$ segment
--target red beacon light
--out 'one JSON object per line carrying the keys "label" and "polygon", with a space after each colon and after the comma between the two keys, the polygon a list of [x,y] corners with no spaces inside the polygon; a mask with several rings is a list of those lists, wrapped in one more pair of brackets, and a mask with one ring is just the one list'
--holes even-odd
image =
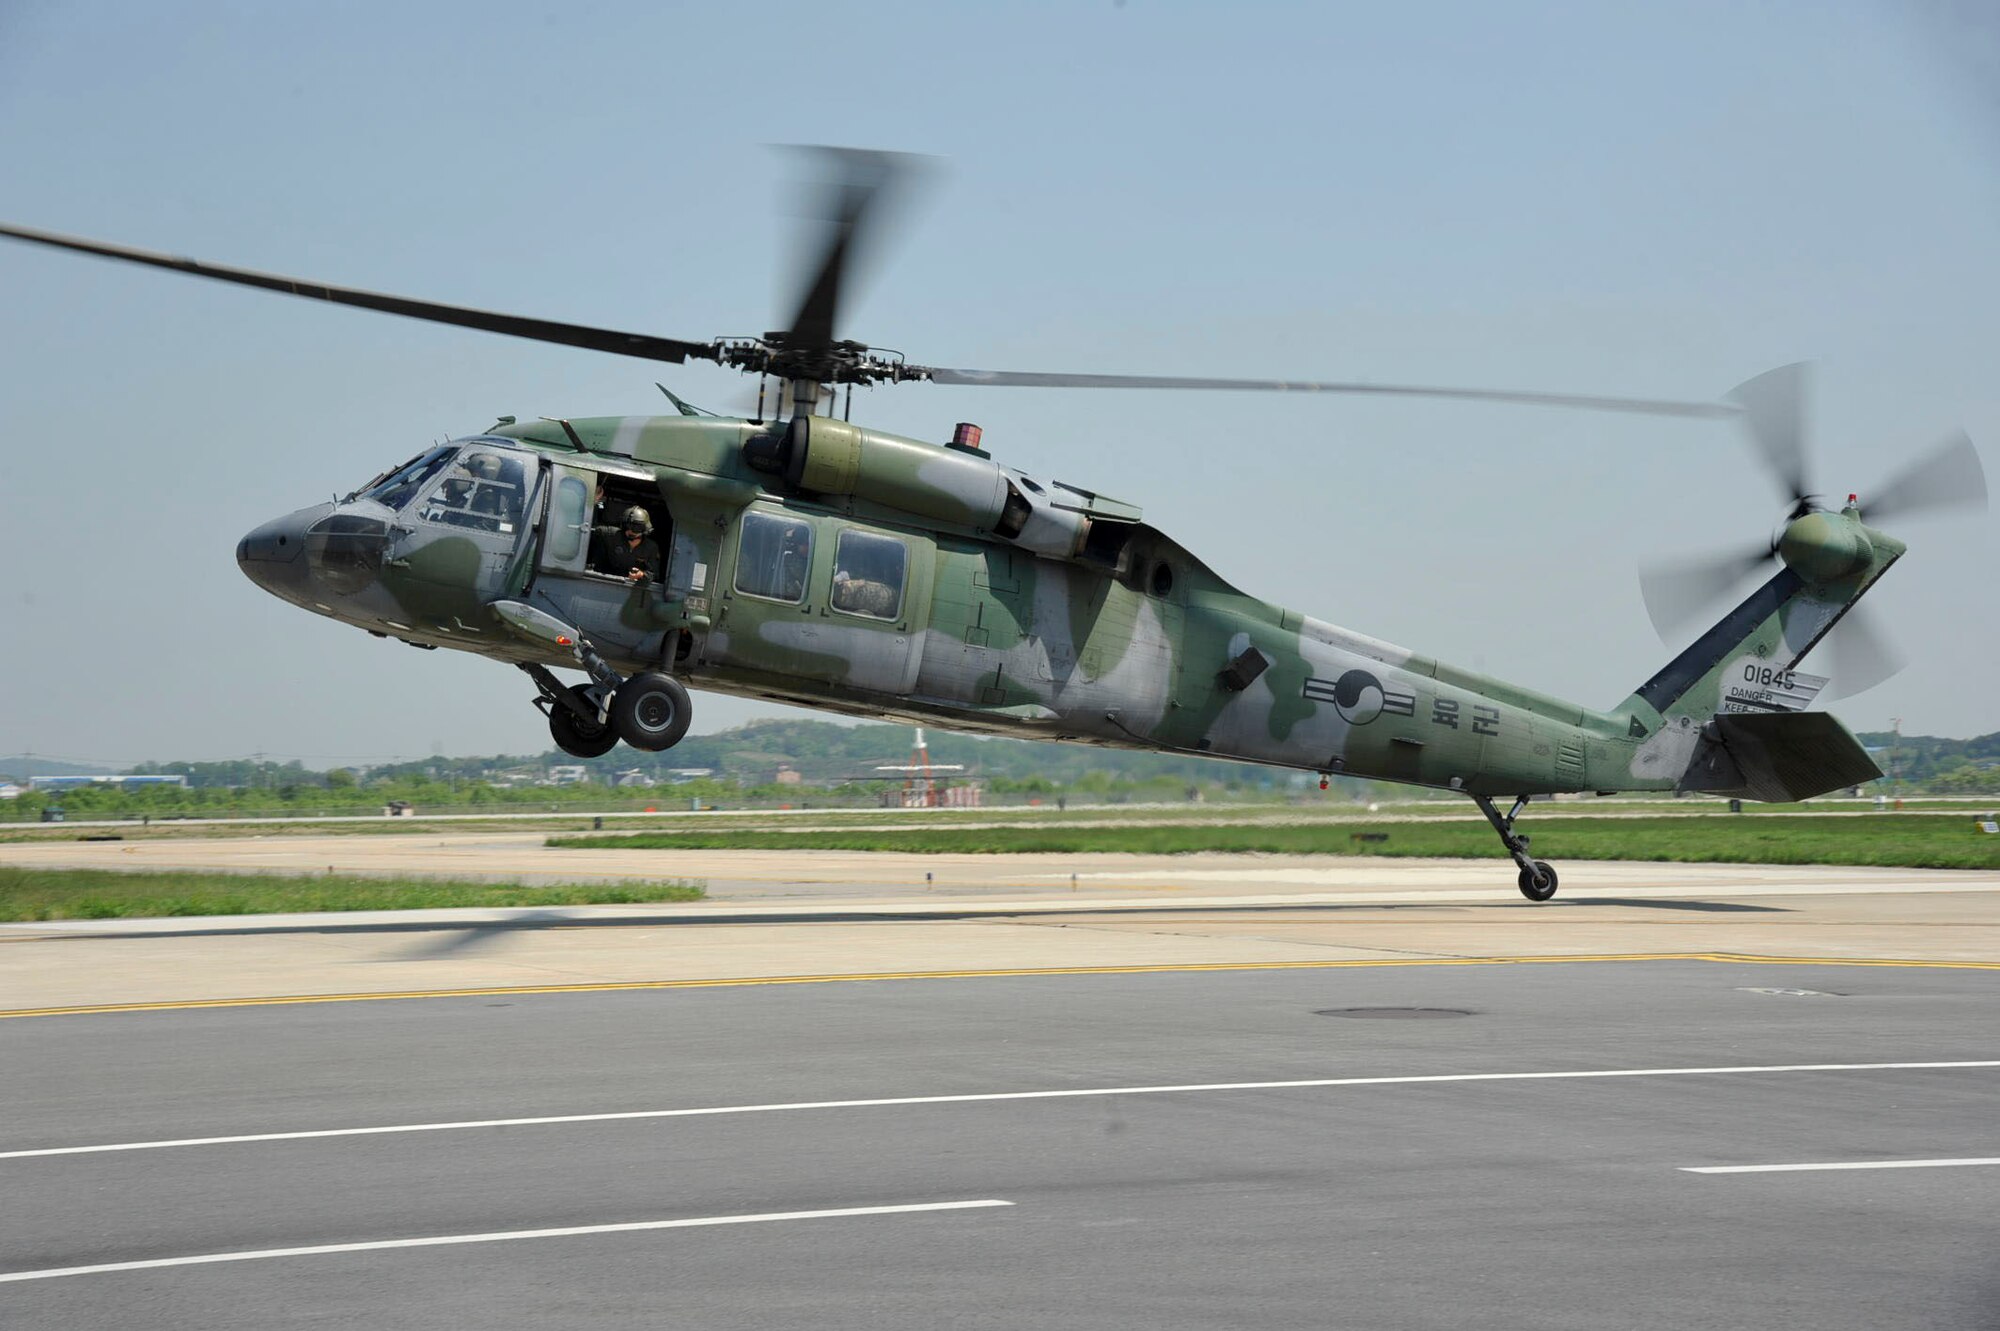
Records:
{"label": "red beacon light", "polygon": [[955,426],[949,447],[963,451],[981,452],[982,429],[978,425],[968,422],[959,422]]}

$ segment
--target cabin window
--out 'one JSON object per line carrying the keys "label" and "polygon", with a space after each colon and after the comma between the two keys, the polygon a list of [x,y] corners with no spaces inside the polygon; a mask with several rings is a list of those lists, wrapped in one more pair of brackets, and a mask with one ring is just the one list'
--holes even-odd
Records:
{"label": "cabin window", "polygon": [[748,511],[742,519],[735,583],[736,590],[745,594],[791,603],[803,601],[811,556],[812,528],[806,521],[770,513]]}
{"label": "cabin window", "polygon": [[559,563],[568,564],[576,560],[581,550],[587,525],[586,508],[588,496],[584,482],[578,477],[565,475],[560,480],[554,497],[553,518],[550,529],[551,557]]}
{"label": "cabin window", "polygon": [[843,530],[838,539],[829,601],[832,609],[845,613],[892,621],[899,616],[907,571],[907,547],[902,540],[858,530]]}

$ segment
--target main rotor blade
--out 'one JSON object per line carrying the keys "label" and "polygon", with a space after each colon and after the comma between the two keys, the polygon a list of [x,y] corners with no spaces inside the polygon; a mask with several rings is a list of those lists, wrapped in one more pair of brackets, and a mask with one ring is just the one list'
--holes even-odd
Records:
{"label": "main rotor blade", "polygon": [[1908,663],[1870,609],[1856,605],[1846,613],[1827,636],[1831,682],[1830,698],[1846,698],[1870,689],[1898,673]]}
{"label": "main rotor blade", "polygon": [[808,212],[826,224],[817,262],[808,271],[812,273],[782,341],[786,351],[810,353],[826,350],[834,342],[844,282],[879,219],[885,195],[900,180],[909,176],[914,156],[878,151],[814,146],[805,150],[832,166],[836,177],[808,203]]}
{"label": "main rotor blade", "polygon": [[539,341],[670,363],[682,363],[689,357],[717,359],[711,344],[688,342],[430,302],[364,290],[330,286],[287,276],[221,266],[193,259],[24,228],[0,225],[0,235],[41,245],[182,272],[191,275],[339,304]]}
{"label": "main rotor blade", "polygon": [[1871,498],[1865,497],[1864,516],[1871,523],[1887,517],[1902,516],[1948,507],[1986,508],[1988,495],[1983,467],[1969,436],[1960,430],[1892,478]]}
{"label": "main rotor blade", "polygon": [[1750,379],[1730,392],[1729,399],[1740,406],[1745,424],[1761,457],[1792,505],[1802,503],[1810,493],[1806,456],[1804,405],[1810,363],[1801,362],[1783,366]]}
{"label": "main rotor blade", "polygon": [[1731,404],[1498,390],[1371,383],[1159,376],[1013,372],[911,366],[914,375],[939,384],[959,386],[1118,389],[1175,389],[1350,394],[1458,399],[1688,417],[1724,418],[1738,416],[1742,409]]}
{"label": "main rotor blade", "polygon": [[1750,548],[1682,563],[1650,566],[1641,570],[1641,590],[1649,615],[1661,639],[1669,639],[1677,629],[1706,610],[1711,609],[1729,591],[1770,559],[1774,553],[1767,543]]}

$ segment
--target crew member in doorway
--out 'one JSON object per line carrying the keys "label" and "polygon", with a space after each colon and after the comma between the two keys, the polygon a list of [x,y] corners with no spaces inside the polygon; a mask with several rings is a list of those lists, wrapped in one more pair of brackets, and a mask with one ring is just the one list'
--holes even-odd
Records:
{"label": "crew member in doorway", "polygon": [[651,538],[652,526],[649,515],[643,507],[627,507],[619,524],[594,527],[589,559],[594,570],[636,583],[659,578],[665,569],[658,545]]}

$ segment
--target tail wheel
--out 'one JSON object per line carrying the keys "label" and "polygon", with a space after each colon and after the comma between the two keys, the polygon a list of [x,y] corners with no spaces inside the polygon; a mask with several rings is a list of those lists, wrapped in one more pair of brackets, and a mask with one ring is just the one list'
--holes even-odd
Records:
{"label": "tail wheel", "polygon": [[1539,902],[1547,901],[1555,895],[1558,885],[1558,874],[1547,862],[1537,860],[1521,868],[1518,880],[1519,890],[1529,900]]}
{"label": "tail wheel", "polygon": [[[620,735],[612,725],[585,719],[566,705],[556,703],[548,708],[551,734],[556,746],[575,757],[592,758],[605,754],[617,744]],[[575,685],[568,690],[569,697],[594,716],[596,704],[590,697],[586,685]]]}
{"label": "tail wheel", "polygon": [[659,672],[643,672],[627,679],[614,693],[610,710],[612,726],[617,736],[635,748],[647,751],[660,751],[673,747],[686,733],[692,720],[692,705],[686,688],[672,676]]}

